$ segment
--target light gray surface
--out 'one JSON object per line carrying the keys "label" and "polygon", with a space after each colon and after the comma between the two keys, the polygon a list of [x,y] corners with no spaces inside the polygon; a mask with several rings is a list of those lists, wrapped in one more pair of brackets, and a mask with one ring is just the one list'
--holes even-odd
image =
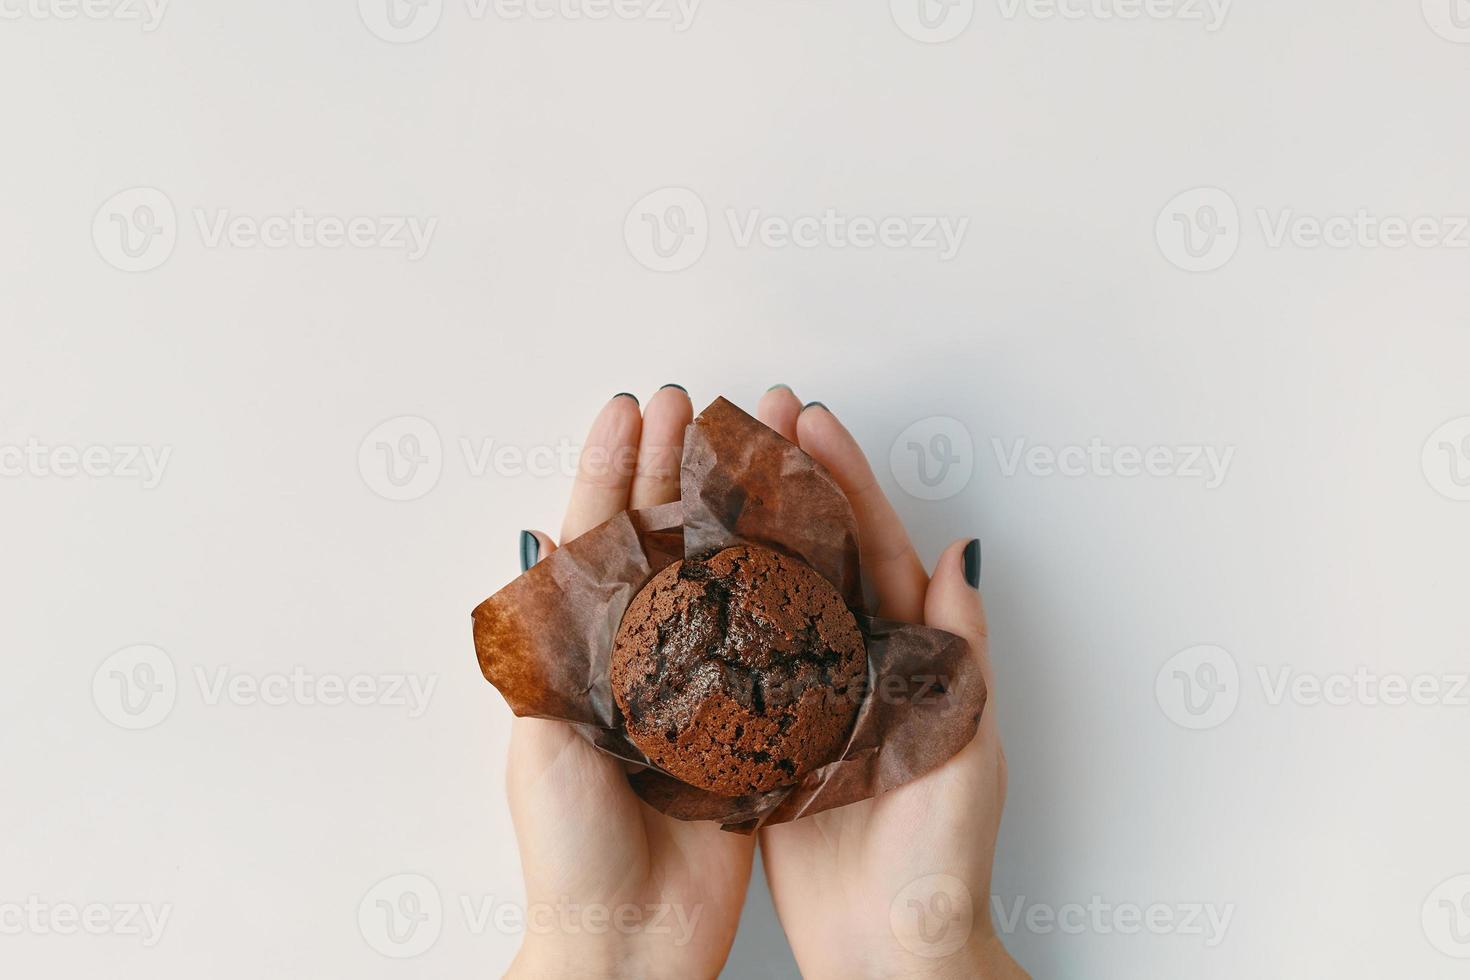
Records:
{"label": "light gray surface", "polygon": [[763,866],[758,852],[741,920],[741,928],[721,977],[725,980],[800,980],[800,975],[775,913],[766,884]]}
{"label": "light gray surface", "polygon": [[[681,381],[701,405],[721,393],[748,407],[774,381],[830,404],[868,449],[927,563],[954,537],[982,535],[999,713],[1013,779],[993,888],[1000,909],[1041,910],[1007,932],[1020,961],[1043,977],[1461,977],[1469,946],[1449,933],[1469,872],[1466,706],[1271,703],[1280,671],[1440,677],[1464,671],[1470,504],[1457,500],[1462,428],[1436,429],[1470,414],[1470,250],[1269,243],[1282,214],[1453,218],[1470,212],[1464,98],[1470,55],[1444,4],[1327,0],[1232,5],[1220,30],[1182,20],[1058,20],[979,3],[964,33],[934,46],[905,35],[886,4],[704,3],[686,32],[658,22],[476,19],[454,2],[418,44],[380,41],[350,3],[200,3],[171,5],[156,30],[108,20],[0,21],[0,444],[105,448],[109,475],[60,477],[34,460],[0,481],[1,596],[0,903],[147,903],[172,909],[159,943],[128,935],[0,935],[0,972],[17,976],[386,978],[493,974],[514,954],[517,929],[473,929],[460,909],[515,906],[522,890],[502,788],[508,713],[474,671],[467,625],[471,605],[513,577],[518,529],[557,526],[570,480],[517,474],[511,456],[476,474],[462,448],[573,446],[608,395]],[[737,245],[752,210],[786,220],[831,209],[848,217],[970,219],[952,260],[927,249]],[[436,219],[428,251],[209,244],[222,212],[252,225],[300,209],[314,216]],[[1095,437],[1110,447],[1233,446],[1226,479],[1042,475],[1044,466],[1005,472],[1013,446],[1084,447]],[[300,667],[318,677],[435,679],[428,710],[211,697],[218,679],[278,677]],[[402,873],[426,876],[446,908],[439,938],[415,960],[382,957],[359,926],[359,906]],[[1045,926],[1045,914],[1097,901],[1232,910],[1225,936],[1123,934],[1114,915],[1071,935]],[[180,679],[171,714],[145,731],[119,729],[115,653],[142,643],[164,650]],[[1201,644],[1222,647],[1238,669],[1233,716],[1207,731],[1181,728],[1176,671],[1199,677]],[[437,484],[393,489],[377,450],[417,431],[402,416],[426,418],[442,441]],[[758,893],[729,975],[786,969],[780,932]],[[929,492],[910,449],[945,433],[961,475]],[[681,202],[694,235],[661,260],[642,220]],[[117,469],[130,445],[172,451],[157,487]],[[1198,259],[1184,251],[1179,218],[1201,233],[1212,205],[1224,231]],[[174,231],[129,257],[114,219]]]}

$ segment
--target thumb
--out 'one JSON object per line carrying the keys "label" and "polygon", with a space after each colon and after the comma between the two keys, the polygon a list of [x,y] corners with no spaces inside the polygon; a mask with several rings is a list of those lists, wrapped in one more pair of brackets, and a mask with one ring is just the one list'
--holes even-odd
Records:
{"label": "thumb", "polygon": [[966,640],[974,657],[979,661],[987,689],[994,693],[994,678],[988,650],[988,637],[985,611],[978,588],[980,557],[980,543],[978,539],[961,539],[948,546],[937,562],[925,596],[924,609],[925,624],[957,635]]}

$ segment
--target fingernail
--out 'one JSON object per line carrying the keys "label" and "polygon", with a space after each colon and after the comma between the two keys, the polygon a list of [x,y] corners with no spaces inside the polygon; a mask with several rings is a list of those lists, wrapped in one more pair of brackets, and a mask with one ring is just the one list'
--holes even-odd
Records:
{"label": "fingernail", "polygon": [[805,404],[802,409],[803,412],[811,408],[815,407],[830,411],[824,403],[819,401],[813,401]]}
{"label": "fingernail", "polygon": [[784,389],[788,391],[792,390],[789,385],[782,383],[771,385],[767,390],[767,392],[773,391],[777,389]]}
{"label": "fingernail", "polygon": [[979,588],[981,569],[981,541],[977,538],[968,542],[963,551],[963,564],[965,581],[973,588]]}
{"label": "fingernail", "polygon": [[520,554],[521,572],[525,572],[539,560],[540,543],[536,536],[528,530],[522,530],[520,540]]}
{"label": "fingernail", "polygon": [[682,385],[675,383],[669,383],[661,386],[660,390],[671,388],[675,388],[688,395],[687,389]]}
{"label": "fingernail", "polygon": [[632,399],[636,404],[640,404],[637,398],[634,394],[627,392],[619,392],[612,397],[615,399],[621,397],[626,397]]}

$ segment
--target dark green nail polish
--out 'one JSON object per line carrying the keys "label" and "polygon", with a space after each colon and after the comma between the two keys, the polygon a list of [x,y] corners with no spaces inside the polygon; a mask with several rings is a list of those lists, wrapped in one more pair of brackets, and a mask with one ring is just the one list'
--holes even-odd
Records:
{"label": "dark green nail polish", "polygon": [[671,388],[675,388],[688,395],[687,389],[682,385],[675,383],[669,383],[661,386],[660,390]]}
{"label": "dark green nail polish", "polygon": [[777,389],[784,389],[788,391],[793,391],[789,385],[782,383],[771,385],[767,390],[767,392],[773,391]]}
{"label": "dark green nail polish", "polygon": [[964,578],[971,588],[979,588],[981,569],[981,541],[977,538],[970,541],[963,550]]}
{"label": "dark green nail polish", "polygon": [[539,541],[533,533],[527,530],[522,530],[520,540],[520,556],[521,572],[525,572],[539,560],[540,545]]}
{"label": "dark green nail polish", "polygon": [[803,412],[808,409],[815,407],[830,411],[824,403],[819,401],[813,401],[805,404],[802,409]]}
{"label": "dark green nail polish", "polygon": [[633,394],[629,392],[619,392],[613,396],[614,398],[625,397],[632,399],[637,404],[639,403],[638,398]]}

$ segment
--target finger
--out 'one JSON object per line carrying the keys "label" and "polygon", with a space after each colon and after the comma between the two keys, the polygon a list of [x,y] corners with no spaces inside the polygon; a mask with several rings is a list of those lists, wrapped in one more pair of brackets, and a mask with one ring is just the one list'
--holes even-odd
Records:
{"label": "finger", "polygon": [[685,430],[692,420],[692,404],[686,390],[677,385],[666,385],[653,395],[644,413],[636,468],[630,495],[631,507],[638,508],[679,500],[679,479]]}
{"label": "finger", "polygon": [[988,648],[986,616],[978,587],[979,569],[979,539],[963,539],[950,544],[938,561],[924,601],[924,624],[962,636],[979,662],[988,689],[993,692],[993,676]]}
{"label": "finger", "polygon": [[852,436],[823,404],[813,402],[801,411],[797,424],[800,447],[829,470],[850,501],[856,515],[863,575],[876,591],[879,615],[907,622],[921,621],[928,578],[901,522],[882,491],[862,451]]}
{"label": "finger", "polygon": [[783,384],[778,384],[768,389],[758,404],[756,418],[794,444],[797,442],[797,418],[801,411],[801,403],[790,387]]}
{"label": "finger", "polygon": [[570,503],[562,526],[561,541],[570,541],[628,508],[630,482],[635,469],[641,421],[638,403],[634,396],[621,392],[605,405],[592,425],[581,454]]}
{"label": "finger", "polygon": [[521,530],[519,551],[521,569],[523,573],[538,562],[551,554],[556,548],[555,542],[543,532],[536,530]]}

